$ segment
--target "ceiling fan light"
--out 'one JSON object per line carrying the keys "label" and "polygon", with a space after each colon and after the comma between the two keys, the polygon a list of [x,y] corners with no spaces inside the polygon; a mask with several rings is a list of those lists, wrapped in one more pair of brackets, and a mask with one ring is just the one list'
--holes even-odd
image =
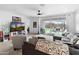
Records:
{"label": "ceiling fan light", "polygon": [[40,13],[36,14],[39,15],[43,15]]}

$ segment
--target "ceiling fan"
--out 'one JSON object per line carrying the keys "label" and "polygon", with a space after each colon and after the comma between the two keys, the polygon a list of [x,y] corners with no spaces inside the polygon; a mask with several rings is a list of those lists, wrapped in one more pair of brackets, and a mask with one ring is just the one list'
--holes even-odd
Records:
{"label": "ceiling fan", "polygon": [[42,15],[41,11],[39,10],[38,9],[37,15]]}
{"label": "ceiling fan", "polygon": [[[42,13],[40,9],[38,9],[37,15],[42,15],[43,11]],[[45,4],[40,4],[41,7],[45,6]]]}

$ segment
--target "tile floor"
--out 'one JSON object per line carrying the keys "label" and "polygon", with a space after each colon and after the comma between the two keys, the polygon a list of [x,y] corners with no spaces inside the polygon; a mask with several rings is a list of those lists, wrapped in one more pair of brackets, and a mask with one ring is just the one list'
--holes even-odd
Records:
{"label": "tile floor", "polygon": [[0,55],[22,55],[22,50],[21,49],[19,50],[15,50],[15,52],[13,48],[12,41],[10,39],[9,41],[1,42],[0,43]]}

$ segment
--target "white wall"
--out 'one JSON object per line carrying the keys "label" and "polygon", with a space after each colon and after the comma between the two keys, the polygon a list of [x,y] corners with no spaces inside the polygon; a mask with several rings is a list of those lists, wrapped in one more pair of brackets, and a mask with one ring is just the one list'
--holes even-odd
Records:
{"label": "white wall", "polygon": [[[39,21],[37,17],[31,17],[30,20],[30,33],[38,33],[38,27]],[[33,28],[33,22],[37,22],[37,28]]]}
{"label": "white wall", "polygon": [[79,11],[77,11],[76,16],[76,32],[79,33]]}
{"label": "white wall", "polygon": [[[29,22],[30,20],[26,17],[22,15],[16,14],[18,13],[13,13],[5,11],[2,11],[0,10],[0,29],[1,31],[3,26],[1,26],[1,25],[5,25],[5,26],[9,27],[9,23],[12,21],[12,16],[16,16],[21,17],[23,23],[24,21],[25,24],[25,28],[26,30],[28,25],[29,27]],[[7,23],[8,25],[6,25]]]}

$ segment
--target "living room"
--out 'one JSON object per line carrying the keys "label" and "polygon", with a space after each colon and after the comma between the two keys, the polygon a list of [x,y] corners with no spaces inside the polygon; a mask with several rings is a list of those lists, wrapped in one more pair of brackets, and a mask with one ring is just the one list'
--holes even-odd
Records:
{"label": "living room", "polygon": [[0,19],[0,55],[79,55],[79,26],[78,28],[79,24],[79,4],[0,4],[0,15],[1,13],[0,17],[1,21]]}

